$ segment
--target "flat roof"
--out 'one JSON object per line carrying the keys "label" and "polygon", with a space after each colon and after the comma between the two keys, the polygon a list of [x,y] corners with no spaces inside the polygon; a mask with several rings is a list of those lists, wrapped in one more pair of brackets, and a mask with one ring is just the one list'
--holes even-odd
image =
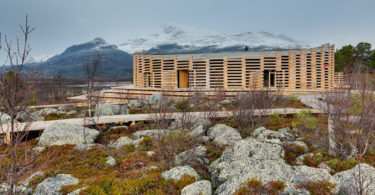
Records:
{"label": "flat roof", "polygon": [[295,49],[275,50],[255,51],[237,51],[217,52],[211,52],[195,53],[191,53],[171,54],[160,54],[144,53],[144,55],[160,56],[171,57],[177,56],[180,57],[184,57],[203,58],[207,57],[212,58],[222,58],[223,56],[228,57],[240,57],[244,56],[251,57],[259,57],[260,54],[264,54],[264,56],[275,56],[277,52],[280,52],[282,56],[283,55],[288,55],[289,51],[294,51],[298,52],[302,50],[304,50],[308,52],[312,49],[329,48],[330,44],[325,44],[320,47],[305,49]]}

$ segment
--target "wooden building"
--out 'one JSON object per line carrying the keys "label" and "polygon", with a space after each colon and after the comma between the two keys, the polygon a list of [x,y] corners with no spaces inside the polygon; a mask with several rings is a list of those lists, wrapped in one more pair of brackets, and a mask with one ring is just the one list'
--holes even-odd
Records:
{"label": "wooden building", "polygon": [[327,44],[317,48],[294,50],[266,51],[221,52],[217,53],[182,54],[170,55],[156,55],[145,53],[137,53],[133,55],[133,81],[135,87],[144,88],[223,88],[227,89],[250,88],[274,88],[297,89],[330,89],[334,87],[335,78],[334,69],[334,45]]}

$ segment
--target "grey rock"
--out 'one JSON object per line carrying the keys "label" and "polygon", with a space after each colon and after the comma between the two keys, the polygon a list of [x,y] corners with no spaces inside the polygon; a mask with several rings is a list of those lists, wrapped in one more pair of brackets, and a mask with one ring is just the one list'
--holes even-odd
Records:
{"label": "grey rock", "polygon": [[110,128],[109,129],[109,130],[113,130],[124,129],[128,129],[128,126],[122,125],[124,126],[114,126]]}
{"label": "grey rock", "polygon": [[253,178],[258,178],[264,183],[271,181],[279,180],[284,182],[286,186],[284,193],[287,194],[306,194],[304,190],[300,190],[296,189],[296,185],[302,182],[311,181],[315,181],[325,179],[332,181],[334,180],[327,170],[302,166],[293,167],[285,163],[284,158],[284,152],[283,147],[279,144],[264,142],[250,137],[246,139],[238,141],[225,149],[221,157],[212,163],[209,167],[209,171],[211,174],[212,183],[216,189],[215,194],[220,194],[224,195],[229,194],[234,194],[240,187],[246,181]]}
{"label": "grey rock", "polygon": [[68,104],[63,104],[58,106],[58,110],[65,112],[71,111],[76,107],[74,105]]}
{"label": "grey rock", "polygon": [[225,99],[221,101],[221,104],[230,104],[232,102],[230,100],[226,99]]}
{"label": "grey rock", "polygon": [[169,130],[165,130],[159,129],[161,130],[155,129],[157,130],[148,130],[138,131],[132,135],[132,139],[135,140],[139,139],[143,137],[150,137],[152,139],[159,139],[165,136],[168,131]]}
{"label": "grey rock", "polygon": [[105,165],[108,166],[115,166],[116,164],[116,160],[111,156],[109,156],[106,158],[107,160]]}
{"label": "grey rock", "polygon": [[27,178],[20,182],[23,186],[28,187],[29,184],[32,179],[36,177],[40,177],[44,176],[44,173],[40,171],[36,172],[31,175]]}
{"label": "grey rock", "polygon": [[308,148],[306,144],[302,141],[293,141],[291,142],[287,142],[285,143],[290,144],[301,147],[303,148],[305,152],[308,152]]}
{"label": "grey rock", "polygon": [[207,166],[209,162],[210,161],[206,158],[207,154],[206,149],[204,146],[199,146],[197,147],[192,149],[178,154],[175,157],[174,162],[175,166],[179,166],[188,165],[193,166],[199,164],[205,166]]}
{"label": "grey rock", "polygon": [[78,144],[73,148],[80,151],[82,151],[89,150],[95,147],[104,147],[103,145],[99,144],[89,143],[91,144],[87,144],[81,143],[83,144]]}
{"label": "grey rock", "polygon": [[268,141],[277,139],[281,141],[281,142],[288,141],[294,141],[294,136],[288,133],[276,131],[269,130],[265,129],[267,128],[262,127],[255,129],[251,134],[251,136],[259,140],[264,141]]}
{"label": "grey rock", "polygon": [[150,157],[155,155],[155,152],[153,151],[147,151],[147,156],[149,156]]}
{"label": "grey rock", "polygon": [[79,183],[79,179],[75,178],[68,174],[59,174],[54,177],[48,178],[38,184],[35,190],[34,195],[43,195],[47,194],[54,195],[59,195],[61,194],[59,190],[63,187],[69,185],[74,185]]}
{"label": "grey rock", "polygon": [[[44,146],[60,145],[69,144],[82,144],[86,142],[88,144],[94,143],[94,141],[99,134],[99,131],[95,130],[96,129],[85,128],[79,125],[64,123],[60,122],[56,122],[48,126],[43,132],[39,139],[39,145]],[[85,131],[85,135],[84,137],[84,133]]]}
{"label": "grey rock", "polygon": [[58,114],[64,114],[64,112],[62,111],[60,111],[54,108],[45,108],[43,109],[42,109],[36,112],[38,115],[43,115]]}
{"label": "grey rock", "polygon": [[195,138],[202,138],[200,137],[204,136],[205,132],[204,127],[203,125],[199,125],[190,132],[190,137]]}
{"label": "grey rock", "polygon": [[[7,113],[0,112],[0,124],[6,124],[10,123],[11,119],[10,115],[6,114]],[[19,121],[14,120],[14,122],[18,123],[17,122]]]}
{"label": "grey rock", "polygon": [[180,180],[185,175],[191,176],[193,177],[197,180],[201,179],[200,178],[199,176],[193,168],[189,166],[178,166],[166,171],[162,172],[162,176],[167,180],[172,179],[176,181]]}
{"label": "grey rock", "polygon": [[44,121],[44,117],[42,116],[37,112],[33,112],[23,111],[25,112],[20,112],[20,113],[17,118],[18,121],[23,122],[27,122],[40,121]]}
{"label": "grey rock", "polygon": [[80,188],[74,191],[67,194],[68,195],[79,195],[81,191],[85,190],[87,187],[82,187],[84,188]]}
{"label": "grey rock", "polygon": [[335,178],[338,183],[339,187],[339,194],[351,194],[357,195],[358,194],[356,190],[358,189],[360,178],[363,183],[362,187],[363,186],[367,186],[364,189],[363,194],[374,194],[375,192],[375,168],[367,164],[363,163],[362,163],[352,168],[352,169],[337,173],[333,176]]}
{"label": "grey rock", "polygon": [[108,147],[114,147],[119,148],[126,145],[133,145],[133,140],[128,137],[124,136],[125,137],[121,137],[116,140],[117,141],[111,142],[109,145],[108,143]]}
{"label": "grey rock", "polygon": [[121,115],[128,114],[128,109],[125,105],[113,104],[98,104],[94,115],[97,116],[104,116]]}
{"label": "grey rock", "polygon": [[133,140],[128,137],[124,136],[119,138],[115,141],[110,143],[109,145],[108,143],[108,147],[122,148],[120,147],[124,146],[129,145],[134,145],[136,147],[143,141],[144,137],[138,138],[140,139]]}
{"label": "grey rock", "polygon": [[228,145],[232,145],[237,141],[241,140],[242,139],[238,131],[235,129],[226,125],[222,124],[217,124],[209,129],[208,131],[208,135],[217,145],[221,146]]}
{"label": "grey rock", "polygon": [[154,94],[150,96],[149,99],[149,104],[152,105],[150,106],[154,108],[159,106],[160,104],[160,102],[163,97],[161,94]]}
{"label": "grey rock", "polygon": [[320,163],[318,167],[321,169],[325,169],[326,170],[330,173],[331,173],[331,174],[335,172],[335,171],[328,166],[325,162],[321,163]]}
{"label": "grey rock", "polygon": [[70,115],[76,115],[77,113],[77,111],[73,110],[67,112],[64,114],[70,116],[68,115],[72,116]]}
{"label": "grey rock", "polygon": [[[22,186],[16,186],[14,191],[13,194],[20,195],[31,195],[32,193],[32,189],[26,187],[21,185]],[[7,183],[4,183],[0,184],[0,195],[5,195],[9,194],[10,188],[10,187]]]}
{"label": "grey rock", "polygon": [[37,146],[38,147],[34,147],[32,150],[33,152],[37,154],[42,152],[45,151],[46,148],[45,147]]}
{"label": "grey rock", "polygon": [[210,126],[211,124],[210,120],[206,118],[194,118],[184,119],[187,120],[183,123],[182,119],[180,118],[178,118],[172,122],[169,128],[169,129],[174,130],[176,130],[182,128],[182,124],[185,124],[185,129],[186,127],[189,131],[190,130],[194,129],[200,126],[202,126],[203,129]]}
{"label": "grey rock", "polygon": [[145,107],[145,102],[142,100],[130,100],[128,104],[127,105],[128,108],[133,109],[138,109],[144,107]]}
{"label": "grey rock", "polygon": [[193,183],[189,185],[184,187],[181,192],[181,195],[211,195],[212,193],[212,191],[211,182],[207,180],[202,180]]}

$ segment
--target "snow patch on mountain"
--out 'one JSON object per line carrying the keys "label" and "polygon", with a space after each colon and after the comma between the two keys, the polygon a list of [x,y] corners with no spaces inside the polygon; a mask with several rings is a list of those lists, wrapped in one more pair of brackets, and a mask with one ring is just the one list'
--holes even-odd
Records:
{"label": "snow patch on mountain", "polygon": [[179,53],[184,52],[204,50],[212,51],[231,50],[235,50],[247,46],[251,49],[255,50],[259,49],[263,50],[282,49],[292,49],[307,48],[309,45],[304,44],[285,35],[266,32],[247,32],[234,34],[226,33],[219,33],[208,31],[204,31],[195,29],[185,28],[175,25],[166,25],[153,33],[132,39],[129,39],[125,42],[119,45],[119,48],[129,53],[133,53],[138,51],[147,50],[158,52],[159,51],[163,51],[168,53],[173,52]]}

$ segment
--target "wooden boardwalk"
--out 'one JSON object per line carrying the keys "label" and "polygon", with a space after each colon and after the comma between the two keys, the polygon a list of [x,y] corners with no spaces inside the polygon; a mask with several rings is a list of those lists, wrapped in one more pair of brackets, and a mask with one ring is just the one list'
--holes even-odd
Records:
{"label": "wooden boardwalk", "polygon": [[[17,123],[17,129],[23,129],[24,125],[29,125],[28,131],[39,131],[44,129],[53,123],[58,122],[73,124],[82,125],[108,124],[115,123],[123,123],[141,121],[151,121],[157,119],[157,114],[129,114],[125,115],[120,115],[106,116],[86,118],[63,119],[59,120],[43,121],[39,121],[28,123]],[[283,108],[278,109],[255,110],[255,115],[270,115],[274,113],[278,114],[283,115],[295,114],[303,110],[309,110],[313,113],[324,113],[320,110],[316,109],[305,109]],[[189,112],[188,115],[194,117],[211,117],[224,118],[233,116],[233,113],[230,111],[219,111],[214,114],[210,114],[206,112]],[[9,134],[10,124],[2,124],[0,130],[0,134]],[[167,114],[168,119],[174,119],[178,118],[183,114],[178,112],[168,113]]]}

